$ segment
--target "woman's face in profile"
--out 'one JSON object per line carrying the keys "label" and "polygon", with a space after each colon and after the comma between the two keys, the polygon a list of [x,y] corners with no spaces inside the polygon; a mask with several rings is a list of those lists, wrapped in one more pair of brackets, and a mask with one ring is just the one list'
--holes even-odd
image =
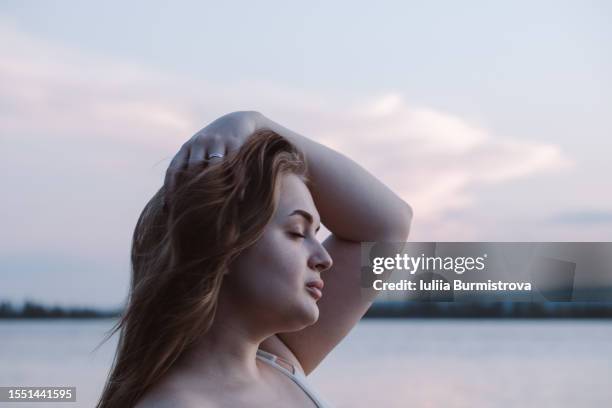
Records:
{"label": "woman's face in profile", "polygon": [[321,272],[329,268],[332,263],[331,257],[316,237],[316,232],[320,224],[320,218],[309,190],[302,180],[294,174],[282,175],[279,184],[279,192],[277,210],[265,228],[262,236],[253,246],[242,252],[229,269],[229,274],[225,276],[224,283],[229,291],[233,303],[240,306],[248,314],[286,331],[298,330],[316,322],[319,314],[317,300],[306,287],[307,283],[321,279]]}

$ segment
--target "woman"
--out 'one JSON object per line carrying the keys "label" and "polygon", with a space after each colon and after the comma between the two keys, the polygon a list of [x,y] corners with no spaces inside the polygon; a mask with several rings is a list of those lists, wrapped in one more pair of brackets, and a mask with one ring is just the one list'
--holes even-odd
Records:
{"label": "woman", "polygon": [[[327,407],[304,379],[350,331],[370,306],[376,294],[361,288],[360,245],[362,241],[405,241],[413,215],[410,206],[356,163],[341,154],[285,128],[256,112],[235,112],[217,119],[184,144],[168,168],[164,185],[143,209],[134,233],[132,249],[132,283],[126,311],[111,334],[122,329],[115,360],[98,407]],[[322,244],[315,235],[323,223],[332,233]]]}

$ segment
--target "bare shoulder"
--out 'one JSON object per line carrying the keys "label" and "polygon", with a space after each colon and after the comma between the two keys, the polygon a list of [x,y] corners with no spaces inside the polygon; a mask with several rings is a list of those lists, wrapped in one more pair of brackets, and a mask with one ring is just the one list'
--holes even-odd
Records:
{"label": "bare shoulder", "polygon": [[174,387],[163,387],[148,392],[137,404],[134,408],[217,408],[219,405],[209,400],[204,399],[200,394],[196,396]]}

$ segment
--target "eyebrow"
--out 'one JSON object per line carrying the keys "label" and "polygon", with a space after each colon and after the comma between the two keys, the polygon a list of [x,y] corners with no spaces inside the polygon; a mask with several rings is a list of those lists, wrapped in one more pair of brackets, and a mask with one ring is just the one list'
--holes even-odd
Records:
{"label": "eyebrow", "polygon": [[[306,219],[310,224],[314,223],[313,215],[308,212],[304,210],[300,209],[297,209],[287,216],[300,215]],[[317,233],[320,229],[320,224],[315,230]]]}

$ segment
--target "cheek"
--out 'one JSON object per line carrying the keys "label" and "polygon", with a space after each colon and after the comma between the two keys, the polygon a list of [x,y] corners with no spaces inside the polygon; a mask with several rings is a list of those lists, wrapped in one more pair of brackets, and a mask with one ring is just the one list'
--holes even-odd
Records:
{"label": "cheek", "polygon": [[303,289],[305,277],[306,263],[305,254],[300,242],[291,240],[284,231],[267,231],[255,245],[247,250],[237,259],[232,271],[234,285],[238,286],[243,295],[249,292],[248,297],[253,297],[260,300],[265,299],[266,302],[283,303],[295,297],[296,291]]}
{"label": "cheek", "polygon": [[278,231],[269,235],[265,241],[259,256],[259,264],[261,272],[267,276],[270,285],[279,286],[279,285],[293,287],[303,281],[304,277],[303,275],[306,268],[306,263],[303,250],[299,242],[291,240],[284,231]]}
{"label": "cheek", "polygon": [[232,282],[232,298],[246,309],[267,319],[274,319],[277,323],[281,321],[284,328],[279,331],[293,331],[301,329],[317,321],[319,312],[318,308],[304,287],[307,273],[307,253],[302,241],[291,240],[283,230],[276,233],[264,234],[258,243],[241,255],[236,261],[236,268],[232,268],[228,282]]}

